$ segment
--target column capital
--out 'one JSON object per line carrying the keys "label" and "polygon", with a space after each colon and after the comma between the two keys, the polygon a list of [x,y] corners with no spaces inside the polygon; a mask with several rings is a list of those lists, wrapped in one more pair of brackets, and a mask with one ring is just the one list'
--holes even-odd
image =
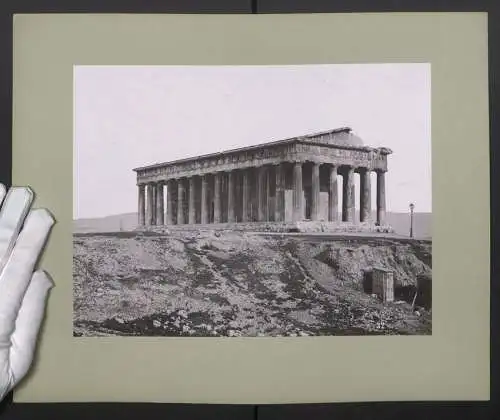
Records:
{"label": "column capital", "polygon": [[320,165],[324,162],[322,162],[315,157],[308,157],[302,160],[296,160],[297,163],[297,161],[304,164],[311,164],[316,165],[316,164]]}
{"label": "column capital", "polygon": [[343,165],[344,169],[344,172],[349,173],[354,173],[357,168],[355,165]]}

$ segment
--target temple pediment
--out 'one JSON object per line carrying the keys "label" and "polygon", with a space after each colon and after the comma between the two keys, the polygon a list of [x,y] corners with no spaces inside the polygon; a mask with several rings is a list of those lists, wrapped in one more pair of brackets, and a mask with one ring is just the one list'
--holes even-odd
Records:
{"label": "temple pediment", "polygon": [[308,142],[318,143],[325,144],[334,145],[342,147],[364,147],[363,141],[360,137],[353,133],[352,129],[349,127],[344,127],[331,130],[310,134],[300,137],[300,140]]}

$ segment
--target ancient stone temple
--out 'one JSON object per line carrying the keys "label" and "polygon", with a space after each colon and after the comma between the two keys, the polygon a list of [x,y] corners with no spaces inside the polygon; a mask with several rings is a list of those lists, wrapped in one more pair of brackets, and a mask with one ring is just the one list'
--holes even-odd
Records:
{"label": "ancient stone temple", "polygon": [[[385,222],[386,199],[385,180],[387,169],[387,156],[393,152],[387,148],[376,148],[365,146],[360,138],[348,127],[185,159],[155,164],[133,169],[137,173],[139,226],[144,228],[164,225],[259,224],[274,224],[298,223],[306,221],[319,222],[333,226],[352,224],[383,226]],[[371,185],[371,173],[376,173],[376,216],[372,218]],[[355,200],[355,176],[360,176],[359,208]]]}

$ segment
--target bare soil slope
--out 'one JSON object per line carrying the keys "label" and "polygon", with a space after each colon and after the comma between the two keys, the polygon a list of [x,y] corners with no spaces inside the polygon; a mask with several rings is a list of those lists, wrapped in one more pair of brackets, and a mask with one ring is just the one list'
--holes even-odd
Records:
{"label": "bare soil slope", "polygon": [[431,274],[431,243],[426,241],[404,241],[396,239],[367,238],[314,241],[309,239],[228,232],[180,233],[165,235],[118,232],[101,234],[80,234],[74,236],[74,335],[79,336],[112,335],[218,336],[279,336],[377,334],[431,334],[431,313],[425,310],[413,311],[408,303],[383,303],[363,291],[363,271],[376,266],[393,270],[399,295],[416,282],[416,275]]}

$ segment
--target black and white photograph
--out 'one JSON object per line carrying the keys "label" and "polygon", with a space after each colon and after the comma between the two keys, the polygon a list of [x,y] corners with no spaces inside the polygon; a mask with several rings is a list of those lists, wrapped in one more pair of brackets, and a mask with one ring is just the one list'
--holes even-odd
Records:
{"label": "black and white photograph", "polygon": [[432,234],[431,65],[426,63],[211,66],[74,66],[73,211],[73,337],[145,336],[182,337],[285,337],[392,335],[432,335]]}

